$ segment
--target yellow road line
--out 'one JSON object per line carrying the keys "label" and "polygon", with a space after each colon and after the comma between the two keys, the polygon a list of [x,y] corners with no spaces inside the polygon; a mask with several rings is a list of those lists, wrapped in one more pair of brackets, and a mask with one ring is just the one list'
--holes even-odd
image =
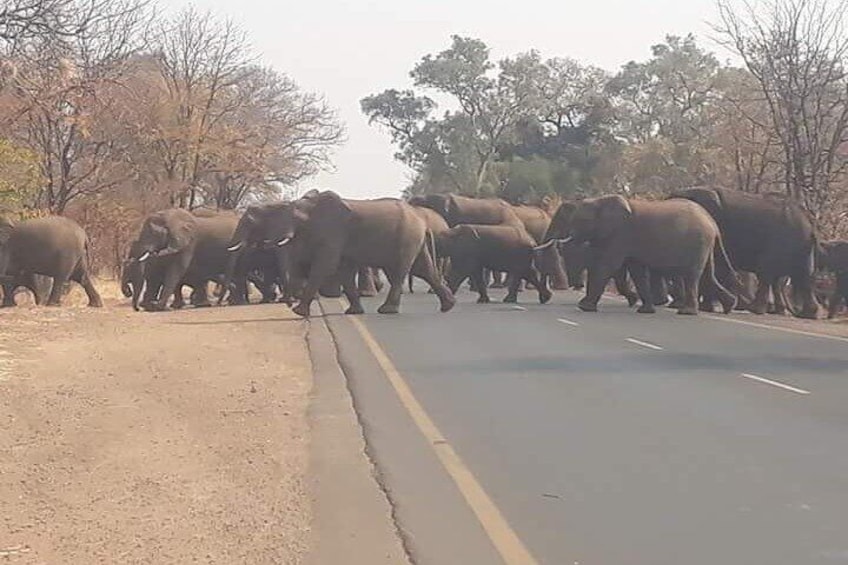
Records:
{"label": "yellow road line", "polygon": [[511,565],[538,565],[536,561],[483,488],[446,440],[435,424],[418,401],[404,379],[362,321],[354,317],[349,317],[351,321],[375,358],[397,394],[401,402],[419,429],[433,449],[437,457],[469,505],[506,564]]}

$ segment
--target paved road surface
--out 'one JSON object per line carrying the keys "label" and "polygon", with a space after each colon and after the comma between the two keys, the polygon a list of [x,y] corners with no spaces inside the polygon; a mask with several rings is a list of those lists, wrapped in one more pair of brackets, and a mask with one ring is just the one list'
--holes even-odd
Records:
{"label": "paved road surface", "polygon": [[[614,299],[605,299],[598,314],[577,312],[575,293],[559,293],[547,307],[527,302],[535,296],[525,291],[522,306],[473,304],[474,295],[462,293],[458,307],[447,316],[436,313],[436,298],[422,293],[404,297],[403,315],[390,317],[373,314],[360,317],[427,414],[537,563],[556,565],[786,565],[848,563],[848,341],[787,333],[703,317],[681,317],[666,311],[650,317],[636,314]],[[465,501],[466,489],[454,482],[414,424],[349,318],[331,315],[326,318],[336,338],[374,460],[395,507],[398,527],[418,564],[497,563],[502,560],[478,518]],[[329,313],[341,311],[336,301],[323,301]]]}

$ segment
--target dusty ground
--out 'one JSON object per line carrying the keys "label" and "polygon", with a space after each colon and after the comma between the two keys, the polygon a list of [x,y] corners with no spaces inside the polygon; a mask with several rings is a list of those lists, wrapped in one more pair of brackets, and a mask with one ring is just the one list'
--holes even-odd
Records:
{"label": "dusty ground", "polygon": [[310,519],[305,477],[308,452],[306,411],[311,382],[304,338],[305,326],[280,305],[201,309],[157,314],[134,313],[128,306],[117,306],[115,288],[103,288],[108,308],[23,308],[0,310],[0,553],[0,563],[299,563],[307,549]]}

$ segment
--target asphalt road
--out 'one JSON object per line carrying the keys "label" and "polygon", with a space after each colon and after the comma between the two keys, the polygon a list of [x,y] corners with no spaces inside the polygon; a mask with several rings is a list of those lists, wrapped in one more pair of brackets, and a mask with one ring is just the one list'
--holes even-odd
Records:
{"label": "asphalt road", "polygon": [[[474,305],[475,294],[461,293],[459,306],[449,314],[437,314],[437,298],[421,292],[404,296],[401,316],[358,316],[385,353],[418,402],[537,563],[556,565],[782,565],[848,563],[848,341],[782,332],[702,316],[638,315],[616,299],[605,299],[596,315],[577,311],[578,294],[560,292],[546,307],[533,302],[535,293],[523,292],[521,305]],[[328,315],[377,473],[394,506],[397,525],[416,564],[485,564],[503,561],[462,486],[452,479],[419,431],[349,317]],[[340,305],[324,300],[325,311],[337,314]],[[374,312],[378,303],[370,299],[365,310]],[[734,319],[749,320],[754,317],[737,314]]]}

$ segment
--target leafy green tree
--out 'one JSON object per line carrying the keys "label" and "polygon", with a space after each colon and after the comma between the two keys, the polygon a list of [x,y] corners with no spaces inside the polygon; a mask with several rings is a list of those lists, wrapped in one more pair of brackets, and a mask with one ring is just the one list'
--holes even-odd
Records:
{"label": "leafy green tree", "polygon": [[[361,106],[369,121],[387,127],[399,149],[396,157],[432,183],[431,190],[450,190],[477,195],[489,193],[497,188],[492,182],[492,166],[497,160],[499,149],[513,132],[516,124],[531,109],[536,91],[529,77],[521,71],[525,63],[522,59],[502,61],[497,65],[490,60],[488,47],[480,40],[453,36],[451,47],[437,54],[424,56],[410,73],[415,87],[431,91],[448,98],[455,109],[448,110],[440,117],[433,117],[438,106],[432,98],[411,90],[390,90],[362,99]],[[415,185],[421,187],[421,178]]]}
{"label": "leafy green tree", "polygon": [[653,45],[651,58],[642,62],[629,62],[610,80],[608,88],[615,110],[615,135],[627,145],[620,178],[622,183],[633,191],[663,190],[686,184],[694,184],[712,181],[711,172],[706,165],[705,153],[710,126],[708,109],[716,97],[720,63],[712,54],[699,47],[692,35],[684,37],[668,36],[664,43]]}

